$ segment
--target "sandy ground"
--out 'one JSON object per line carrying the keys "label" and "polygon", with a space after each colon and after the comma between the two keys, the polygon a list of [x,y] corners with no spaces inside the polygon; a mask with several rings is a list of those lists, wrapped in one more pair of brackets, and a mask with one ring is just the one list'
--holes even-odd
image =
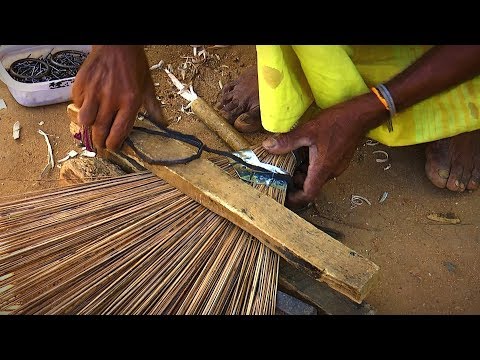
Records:
{"label": "sandy ground", "polygon": [[[368,146],[361,144],[350,166],[345,173],[325,186],[313,206],[300,215],[317,224],[330,227],[345,234],[344,243],[374,261],[381,269],[381,280],[366,299],[381,314],[480,314],[480,283],[478,273],[480,269],[480,192],[456,194],[432,186],[424,174],[424,145],[401,148],[388,148],[382,145]],[[77,149],[69,133],[69,121],[66,114],[67,103],[31,108],[23,107],[16,102],[5,85],[0,82],[0,97],[6,101],[7,109],[0,110],[0,195],[19,194],[34,190],[58,186],[59,169],[55,168],[42,177],[42,172],[47,163],[47,147],[44,137],[36,132],[41,129],[50,135],[55,159],[63,158],[69,150]],[[197,67],[199,71],[192,81],[197,94],[213,105],[220,90],[219,80],[223,85],[238,76],[245,68],[255,65],[255,46],[232,46],[208,51],[216,55]],[[181,106],[187,102],[178,96],[162,70],[152,70],[159,100],[163,102],[165,115],[172,123],[173,128],[197,135],[210,146],[226,149],[222,142],[207,129],[195,116],[181,111]],[[171,64],[175,74],[181,78],[180,66],[187,60],[181,56],[192,56],[191,46],[146,46],[147,54],[152,65],[162,60],[167,64]],[[427,216],[433,213],[449,213],[462,221],[458,224],[445,224],[429,220]],[[375,162],[374,150],[385,150],[390,156],[391,169],[383,170],[386,164]],[[370,199],[371,205],[364,204],[351,210],[350,198],[353,193]],[[17,119],[22,125],[20,140],[12,140],[12,126]],[[253,144],[262,140],[267,134],[263,133],[247,137]],[[378,199],[386,190],[389,196],[382,204],[378,203]],[[192,76],[191,68],[187,67],[185,82]]]}

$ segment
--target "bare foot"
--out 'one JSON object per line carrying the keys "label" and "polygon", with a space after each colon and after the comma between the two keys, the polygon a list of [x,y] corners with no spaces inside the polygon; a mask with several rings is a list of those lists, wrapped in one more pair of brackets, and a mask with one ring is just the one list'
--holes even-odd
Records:
{"label": "bare foot", "polygon": [[217,101],[216,107],[224,118],[228,120],[239,131],[245,133],[257,132],[262,129],[260,114],[258,86],[257,71],[255,66],[248,69],[236,80],[229,83],[224,86],[218,102]]}
{"label": "bare foot", "polygon": [[480,180],[480,130],[460,134],[456,136],[436,141],[427,145],[426,150],[426,160],[425,169],[427,176],[433,184],[440,188],[447,188],[452,191],[476,190],[479,186]]}

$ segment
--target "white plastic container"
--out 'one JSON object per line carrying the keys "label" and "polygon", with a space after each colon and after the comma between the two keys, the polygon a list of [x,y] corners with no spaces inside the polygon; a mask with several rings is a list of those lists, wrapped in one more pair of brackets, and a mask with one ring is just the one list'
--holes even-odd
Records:
{"label": "white plastic container", "polygon": [[58,80],[54,80],[36,83],[25,83],[17,81],[10,76],[7,70],[13,62],[19,59],[25,58],[29,55],[33,58],[37,58],[43,55],[45,56],[50,52],[54,53],[63,50],[77,50],[87,52],[91,52],[91,45],[2,45],[0,48],[0,78],[7,86],[10,92],[17,102],[23,106],[32,107],[65,102],[71,100],[71,88],[74,81],[75,77]]}

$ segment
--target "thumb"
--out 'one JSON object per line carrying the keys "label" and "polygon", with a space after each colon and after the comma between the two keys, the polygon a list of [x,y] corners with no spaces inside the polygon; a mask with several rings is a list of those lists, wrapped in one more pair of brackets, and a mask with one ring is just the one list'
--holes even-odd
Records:
{"label": "thumb", "polygon": [[147,112],[150,116],[152,120],[164,126],[168,126],[168,121],[164,118],[163,113],[160,102],[156,98],[155,89],[152,81],[147,81],[145,92],[144,102],[144,106]]}
{"label": "thumb", "polygon": [[310,146],[311,142],[310,138],[303,133],[299,127],[287,133],[280,134],[270,137],[263,141],[262,145],[265,149],[271,153],[276,154],[285,154],[289,152],[304,146]]}

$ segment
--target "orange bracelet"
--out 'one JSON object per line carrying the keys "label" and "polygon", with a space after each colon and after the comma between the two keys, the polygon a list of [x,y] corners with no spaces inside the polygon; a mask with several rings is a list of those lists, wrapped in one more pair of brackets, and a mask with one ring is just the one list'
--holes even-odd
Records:
{"label": "orange bracelet", "polygon": [[377,97],[387,110],[390,110],[387,102],[381,95],[378,90],[374,87],[372,87],[371,90]]}

